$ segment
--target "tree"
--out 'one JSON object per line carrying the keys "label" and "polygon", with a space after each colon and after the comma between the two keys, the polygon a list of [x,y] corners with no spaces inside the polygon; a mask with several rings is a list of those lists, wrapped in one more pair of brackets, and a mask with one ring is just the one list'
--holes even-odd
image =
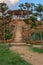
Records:
{"label": "tree", "polygon": [[[2,38],[0,39],[5,40],[6,28],[8,27],[9,30],[9,23],[11,22],[12,14],[11,16],[8,12],[9,10],[7,4],[3,2],[4,3],[0,3],[0,15],[1,13],[0,18],[2,20],[0,24],[1,29],[2,31],[1,30],[2,36],[1,35]],[[4,41],[3,40],[3,42],[4,42]]]}
{"label": "tree", "polygon": [[[24,9],[24,4],[22,2],[19,6],[20,10],[23,10]],[[21,16],[23,16],[23,11],[21,12]]]}
{"label": "tree", "polygon": [[37,19],[36,17],[32,15],[31,17],[30,15],[30,21],[31,19],[33,23],[34,21],[34,24]]}
{"label": "tree", "polygon": [[28,15],[28,13],[30,6],[31,5],[27,2],[26,1],[25,6],[27,13],[27,20],[28,18],[29,13]]}
{"label": "tree", "polygon": [[43,9],[43,5],[39,4],[38,4],[35,9],[38,14],[36,14],[40,17],[40,21],[41,20]]}
{"label": "tree", "polygon": [[23,11],[24,5],[22,2],[19,6],[21,11],[22,9]]}
{"label": "tree", "polygon": [[34,11],[35,5],[34,3],[30,3],[30,8],[32,13]]}

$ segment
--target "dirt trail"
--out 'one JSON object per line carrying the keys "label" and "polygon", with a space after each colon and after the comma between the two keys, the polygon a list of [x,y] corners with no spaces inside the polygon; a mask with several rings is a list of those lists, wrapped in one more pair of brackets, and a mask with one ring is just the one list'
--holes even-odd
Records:
{"label": "dirt trail", "polygon": [[[10,48],[11,51],[19,53],[26,61],[31,63],[32,65],[43,65],[43,54],[36,53],[29,50],[28,46],[13,46]],[[15,35],[14,42],[20,42],[21,40],[20,38],[22,38],[22,34],[21,34],[22,30],[21,29],[23,26],[26,26],[26,24],[25,23],[23,23],[23,21],[19,21],[20,20],[16,21],[17,24],[16,24],[16,27],[17,28],[15,33],[17,34]],[[18,43],[21,44],[21,43]],[[15,29],[14,30],[15,31]],[[13,44],[15,44],[13,43]],[[16,32],[17,32],[17,33]],[[23,43],[24,44],[24,43]]]}
{"label": "dirt trail", "polygon": [[43,65],[43,54],[36,53],[29,50],[28,46],[12,46],[10,49],[11,51],[19,53],[27,62],[29,62],[33,65]]}

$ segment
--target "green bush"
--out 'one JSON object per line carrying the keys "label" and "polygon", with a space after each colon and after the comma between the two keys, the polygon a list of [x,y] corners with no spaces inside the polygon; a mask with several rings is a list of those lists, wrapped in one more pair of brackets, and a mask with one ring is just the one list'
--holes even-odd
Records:
{"label": "green bush", "polygon": [[42,41],[43,39],[43,32],[42,34]]}
{"label": "green bush", "polygon": [[27,36],[25,40],[28,41],[32,38],[29,36],[28,37]]}
{"label": "green bush", "polygon": [[6,39],[11,39],[13,35],[14,34],[5,34],[5,39],[8,40]]}
{"label": "green bush", "polygon": [[32,37],[33,40],[40,40],[41,39],[40,34],[41,33],[32,33],[31,37]]}
{"label": "green bush", "polygon": [[27,36],[25,40],[28,45],[28,41],[30,41],[31,37],[29,36]]}
{"label": "green bush", "polygon": [[36,24],[35,23],[31,23],[30,28],[32,28],[36,26]]}
{"label": "green bush", "polygon": [[34,22],[38,19],[34,16],[30,16],[30,21],[31,19],[33,23]]}
{"label": "green bush", "polygon": [[24,19],[23,21],[27,24],[29,24],[29,19]]}

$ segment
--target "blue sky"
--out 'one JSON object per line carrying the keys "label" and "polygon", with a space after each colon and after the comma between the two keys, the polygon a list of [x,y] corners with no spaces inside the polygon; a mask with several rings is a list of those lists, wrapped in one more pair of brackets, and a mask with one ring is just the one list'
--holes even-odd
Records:
{"label": "blue sky", "polygon": [[43,0],[19,0],[16,4],[10,5],[10,9],[14,10],[12,9],[18,9],[18,5],[21,3],[23,3],[27,2],[32,3],[39,4],[39,3],[43,5]]}

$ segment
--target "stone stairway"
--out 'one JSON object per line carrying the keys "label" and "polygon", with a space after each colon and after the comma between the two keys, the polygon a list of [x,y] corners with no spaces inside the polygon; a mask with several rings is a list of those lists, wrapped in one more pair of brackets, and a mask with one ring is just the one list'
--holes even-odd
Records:
{"label": "stone stairway", "polygon": [[24,44],[23,36],[22,32],[23,34],[23,27],[27,29],[27,25],[23,22],[25,21],[20,20],[16,20],[13,22],[17,23],[15,25],[15,27],[14,32],[15,30],[14,35],[14,43],[18,44],[18,43],[22,44],[23,43]]}
{"label": "stone stairway", "polygon": [[15,31],[15,35],[14,42],[17,43],[21,43],[22,41],[22,28],[19,22],[20,21],[16,21],[19,23],[16,24]]}
{"label": "stone stairway", "polygon": [[22,42],[23,43],[10,43],[11,46],[29,46],[27,44]]}

